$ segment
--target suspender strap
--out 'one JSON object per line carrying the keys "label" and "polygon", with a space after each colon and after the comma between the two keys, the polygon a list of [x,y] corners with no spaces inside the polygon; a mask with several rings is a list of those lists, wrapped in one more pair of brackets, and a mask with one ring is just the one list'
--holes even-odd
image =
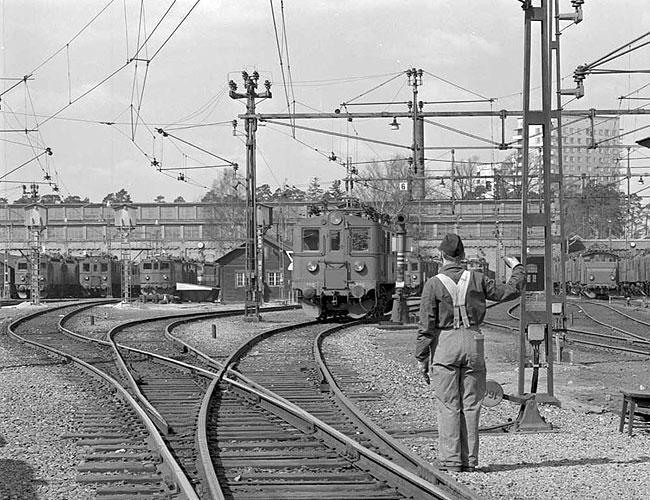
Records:
{"label": "suspender strap", "polygon": [[469,283],[469,279],[472,274],[468,271],[464,271],[461,276],[461,277],[457,285],[448,275],[440,273],[436,276],[450,293],[452,299],[454,311],[454,322],[453,329],[460,329],[461,318],[464,326],[468,328],[470,323],[466,307],[466,297]]}

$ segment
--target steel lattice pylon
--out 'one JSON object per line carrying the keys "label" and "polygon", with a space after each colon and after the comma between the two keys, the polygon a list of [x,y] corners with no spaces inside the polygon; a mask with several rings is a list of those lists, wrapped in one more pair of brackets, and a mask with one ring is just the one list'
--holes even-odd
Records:
{"label": "steel lattice pylon", "polygon": [[130,259],[131,255],[128,239],[128,233],[124,235],[121,251],[122,271],[122,303],[131,304],[132,277]]}
{"label": "steel lattice pylon", "polygon": [[39,283],[40,285],[40,268],[41,270],[40,261],[40,231],[36,230],[33,233],[31,253],[30,289],[30,301],[32,305],[40,305],[41,301]]}

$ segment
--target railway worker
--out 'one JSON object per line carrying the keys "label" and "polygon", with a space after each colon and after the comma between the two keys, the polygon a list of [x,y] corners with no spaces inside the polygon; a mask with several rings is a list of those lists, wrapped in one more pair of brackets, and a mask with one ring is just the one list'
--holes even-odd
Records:
{"label": "railway worker", "polygon": [[422,291],[416,349],[418,367],[427,384],[432,383],[437,402],[439,441],[438,453],[439,469],[457,472],[472,472],[478,464],[480,411],[486,388],[486,368],[484,356],[484,337],[480,330],[486,311],[486,299],[500,302],[514,299],[520,295],[525,277],[525,269],[515,257],[504,257],[507,266],[512,269],[511,276],[507,283],[498,284],[477,271],[465,271],[460,264],[465,255],[462,239],[457,234],[446,234],[439,247],[443,263],[440,273],[427,281]]}

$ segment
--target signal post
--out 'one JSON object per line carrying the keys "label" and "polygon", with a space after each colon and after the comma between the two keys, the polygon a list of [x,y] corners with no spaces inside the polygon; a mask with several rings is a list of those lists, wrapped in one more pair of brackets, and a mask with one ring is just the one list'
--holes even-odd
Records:
{"label": "signal post", "polygon": [[[30,241],[31,252],[30,259],[30,303],[37,306],[41,304],[40,289],[40,283],[41,279],[40,274],[41,268],[40,264],[41,252],[41,234],[45,229],[47,225],[47,209],[43,206],[35,203],[25,207],[25,224],[31,236]],[[36,195],[35,185],[32,185],[35,199]]]}
{"label": "signal post", "polygon": [[260,227],[258,229],[256,195],[256,135],[258,120],[255,114],[256,98],[271,98],[272,94],[270,90],[271,84],[267,79],[264,83],[265,92],[257,92],[259,76],[257,70],[250,74],[243,70],[242,77],[244,83],[245,93],[237,93],[237,84],[231,79],[229,83],[230,90],[228,95],[233,99],[246,99],[246,115],[244,116],[246,136],[246,230],[246,266],[245,277],[246,292],[244,321],[260,321],[260,306],[263,288],[263,276],[259,274],[263,266],[259,260],[262,254],[263,234]]}
{"label": "signal post", "polygon": [[132,288],[131,255],[131,249],[129,239],[129,235],[135,228],[137,209],[131,205],[123,204],[115,207],[115,226],[122,238],[121,250],[122,272],[122,304],[130,304],[132,300],[131,294]]}
{"label": "signal post", "polygon": [[[555,339],[564,328],[564,314],[566,306],[564,263],[567,250],[564,228],[561,123],[562,110],[561,95],[567,93],[560,88],[559,39],[559,20],[565,20],[577,23],[582,20],[581,0],[572,2],[576,13],[560,14],[558,0],[540,0],[537,6],[530,0],[521,3],[524,14],[524,64],[522,150],[522,209],[521,262],[526,268],[528,277],[525,289],[520,300],[520,348],[518,382],[518,396],[534,395],[536,402],[550,404],[561,405],[554,394],[553,364],[555,360],[554,349]],[[542,131],[542,154],[540,196],[539,200],[531,200],[529,191],[530,141],[530,126],[540,126]],[[540,82],[542,106],[540,110],[531,110],[532,36],[533,26],[539,27],[541,58]],[[525,430],[531,431],[548,430],[548,426],[535,410],[526,405],[521,411],[530,410],[528,415],[519,414]],[[557,110],[552,110],[551,98],[552,84],[552,58],[555,50],[557,78]],[[544,240],[544,255],[528,255],[528,239]],[[552,162],[552,119],[556,120],[558,161],[555,172]],[[546,392],[538,390],[540,370],[546,370]],[[530,379],[530,391],[526,390],[526,368],[532,368]],[[557,271],[561,275],[553,276],[553,257],[558,261]],[[555,16],[556,39],[552,41],[552,20]],[[559,289],[555,291],[553,285],[556,281],[560,283]]]}

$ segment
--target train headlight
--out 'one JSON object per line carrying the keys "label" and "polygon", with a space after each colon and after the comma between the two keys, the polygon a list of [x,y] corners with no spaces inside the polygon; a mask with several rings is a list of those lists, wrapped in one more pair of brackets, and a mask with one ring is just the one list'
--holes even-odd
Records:
{"label": "train headlight", "polygon": [[89,281],[89,277],[87,276],[85,276],[84,279],[85,281]]}
{"label": "train headlight", "polygon": [[167,275],[163,275],[163,280],[167,281],[169,279]]}
{"label": "train headlight", "polygon": [[25,280],[25,276],[21,276],[20,281],[24,282]]}
{"label": "train headlight", "polygon": [[331,224],[335,225],[339,225],[343,221],[343,217],[341,213],[339,212],[331,212],[329,216],[329,220]]}
{"label": "train headlight", "polygon": [[364,262],[362,261],[355,261],[353,265],[353,267],[354,271],[358,272],[362,272],[365,268],[366,267]]}
{"label": "train headlight", "polygon": [[314,261],[309,261],[306,265],[306,269],[310,272],[316,272],[318,269],[318,263]]}
{"label": "train headlight", "polygon": [[411,277],[412,282],[413,281],[417,281],[418,280],[418,276],[415,274],[414,273]]}
{"label": "train headlight", "polygon": [[353,285],[350,290],[352,295],[356,298],[360,298],[364,296],[366,292],[365,287],[361,286],[363,285]]}
{"label": "train headlight", "polygon": [[592,275],[589,276],[589,281],[594,281],[595,279],[596,278]]}
{"label": "train headlight", "polygon": [[615,277],[616,278],[614,274],[611,274],[610,276],[610,280],[613,281],[615,281]]}
{"label": "train headlight", "polygon": [[105,275],[103,278],[104,281],[107,281],[107,277]]}
{"label": "train headlight", "polygon": [[310,300],[311,299],[316,295],[316,290],[312,287],[306,287],[303,292],[303,298]]}
{"label": "train headlight", "polygon": [[146,275],[145,278],[146,281],[149,281],[151,279],[149,275]]}

